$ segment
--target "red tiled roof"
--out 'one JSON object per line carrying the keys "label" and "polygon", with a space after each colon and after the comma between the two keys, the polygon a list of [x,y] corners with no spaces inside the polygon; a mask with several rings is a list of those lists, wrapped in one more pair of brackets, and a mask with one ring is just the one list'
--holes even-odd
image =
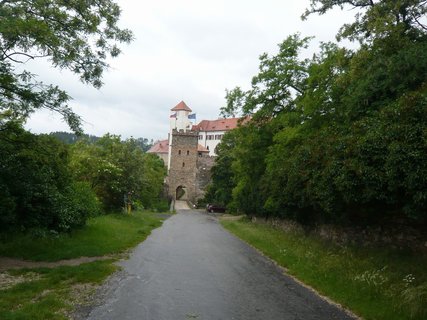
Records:
{"label": "red tiled roof", "polygon": [[[157,141],[147,152],[148,153],[168,153],[168,149],[169,145],[167,138],[166,140]],[[198,152],[204,152],[208,153],[209,151],[208,149],[203,146],[199,144],[198,145]]]}
{"label": "red tiled roof", "polygon": [[223,118],[225,119],[209,120],[203,120],[198,124],[193,126],[191,130],[208,131],[226,131],[234,129],[238,126],[238,122],[240,118]]}
{"label": "red tiled roof", "polygon": [[157,141],[147,152],[148,153],[168,153],[168,148],[169,146],[167,138],[166,140]]}
{"label": "red tiled roof", "polygon": [[171,111],[180,111],[182,110],[192,112],[192,110],[184,103],[186,102],[181,101],[181,102],[177,104],[174,108],[171,109]]}

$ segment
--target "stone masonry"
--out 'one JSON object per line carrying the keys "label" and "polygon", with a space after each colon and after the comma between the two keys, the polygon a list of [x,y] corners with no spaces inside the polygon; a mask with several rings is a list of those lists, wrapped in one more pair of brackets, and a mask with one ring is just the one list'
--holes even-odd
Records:
{"label": "stone masonry", "polygon": [[197,197],[196,192],[196,183],[197,169],[198,153],[197,149],[198,143],[198,132],[192,131],[172,130],[172,140],[170,158],[170,167],[167,182],[169,192],[169,196],[173,199],[177,199],[178,196],[184,192],[180,200],[185,200],[196,201]]}
{"label": "stone masonry", "polygon": [[196,188],[196,198],[199,199],[204,197],[208,185],[211,181],[211,169],[215,163],[215,157],[206,155],[198,156],[197,165],[196,180],[195,184]]}

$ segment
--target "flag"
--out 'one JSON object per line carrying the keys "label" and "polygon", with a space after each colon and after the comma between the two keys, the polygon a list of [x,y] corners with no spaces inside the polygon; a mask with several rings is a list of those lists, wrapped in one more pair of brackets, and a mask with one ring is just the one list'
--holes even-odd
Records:
{"label": "flag", "polygon": [[195,121],[196,117],[196,115],[194,112],[193,114],[189,114],[188,117],[188,119],[194,119]]}
{"label": "flag", "polygon": [[177,114],[175,113],[171,115],[170,114],[170,118],[176,118]]}

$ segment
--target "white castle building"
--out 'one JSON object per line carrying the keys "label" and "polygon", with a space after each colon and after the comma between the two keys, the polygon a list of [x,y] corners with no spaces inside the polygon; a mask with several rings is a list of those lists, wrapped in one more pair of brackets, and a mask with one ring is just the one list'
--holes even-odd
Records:
{"label": "white castle building", "polygon": [[193,118],[192,111],[182,100],[181,102],[171,109],[172,114],[170,116],[170,128],[168,136],[168,139],[157,141],[147,152],[156,154],[163,159],[165,163],[170,169],[170,158],[172,141],[172,134],[173,130],[181,131],[185,132],[190,131],[198,133],[198,150],[199,156],[207,155],[210,156],[216,156],[215,151],[216,146],[218,145],[226,132],[237,127],[238,125],[239,118],[228,118],[213,120],[203,120],[194,126],[190,120]]}

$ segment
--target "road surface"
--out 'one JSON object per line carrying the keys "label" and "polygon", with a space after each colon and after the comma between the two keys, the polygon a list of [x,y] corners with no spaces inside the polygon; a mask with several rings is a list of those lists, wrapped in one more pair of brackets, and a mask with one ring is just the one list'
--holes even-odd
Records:
{"label": "road surface", "polygon": [[177,210],[177,214],[166,220],[161,228],[155,230],[150,237],[136,248],[129,260],[121,262],[123,269],[104,287],[101,302],[90,313],[88,319],[111,319],[176,320],[197,319],[201,320],[258,319],[274,320],[299,319],[353,319],[335,306],[329,304],[311,291],[300,285],[255,250],[223,229],[216,218],[200,211],[190,210]]}
{"label": "road surface", "polygon": [[175,202],[174,209],[177,210],[183,210],[190,209],[187,202],[185,201],[180,200],[176,200]]}

